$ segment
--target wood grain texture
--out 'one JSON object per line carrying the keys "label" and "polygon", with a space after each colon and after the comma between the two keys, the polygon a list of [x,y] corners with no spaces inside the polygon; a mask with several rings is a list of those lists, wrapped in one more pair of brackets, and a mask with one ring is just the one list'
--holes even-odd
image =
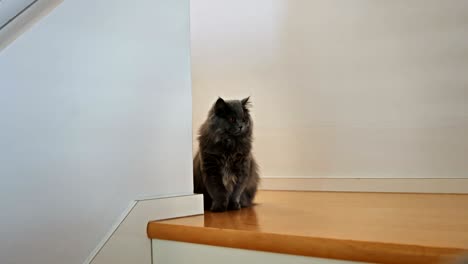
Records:
{"label": "wood grain texture", "polygon": [[261,191],[256,200],[258,204],[252,208],[223,213],[214,213],[206,212],[205,215],[153,222],[148,223],[148,237],[153,238],[263,251],[355,261],[396,264],[448,263],[455,257],[468,251],[468,195],[427,194],[355,193]]}

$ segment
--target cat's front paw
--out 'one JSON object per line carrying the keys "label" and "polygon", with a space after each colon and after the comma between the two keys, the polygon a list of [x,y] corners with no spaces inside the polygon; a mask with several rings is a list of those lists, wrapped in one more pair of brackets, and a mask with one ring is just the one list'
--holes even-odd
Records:
{"label": "cat's front paw", "polygon": [[227,203],[221,203],[213,201],[210,211],[215,212],[223,212],[227,210]]}
{"label": "cat's front paw", "polygon": [[230,210],[240,210],[241,208],[241,206],[239,202],[230,202],[228,208]]}

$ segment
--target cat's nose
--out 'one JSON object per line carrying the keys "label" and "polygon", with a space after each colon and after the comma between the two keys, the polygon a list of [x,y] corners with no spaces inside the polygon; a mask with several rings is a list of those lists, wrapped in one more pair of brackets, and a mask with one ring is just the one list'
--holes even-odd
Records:
{"label": "cat's nose", "polygon": [[242,130],[243,126],[241,125],[239,125],[239,130]]}

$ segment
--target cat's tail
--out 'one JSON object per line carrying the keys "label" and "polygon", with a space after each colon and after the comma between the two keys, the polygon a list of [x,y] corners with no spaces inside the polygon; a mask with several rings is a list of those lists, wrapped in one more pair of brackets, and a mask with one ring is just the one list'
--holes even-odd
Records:
{"label": "cat's tail", "polygon": [[201,164],[201,160],[200,153],[198,150],[193,160],[193,178],[194,190],[193,188],[194,193],[202,194],[204,191],[204,186],[202,177]]}

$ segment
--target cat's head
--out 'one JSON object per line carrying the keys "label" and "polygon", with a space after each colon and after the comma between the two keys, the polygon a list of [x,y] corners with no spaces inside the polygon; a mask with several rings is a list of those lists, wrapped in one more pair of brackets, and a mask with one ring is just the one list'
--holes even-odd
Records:
{"label": "cat's head", "polygon": [[211,121],[214,128],[218,131],[222,133],[226,133],[232,136],[242,136],[251,133],[252,122],[250,114],[249,109],[251,105],[249,97],[241,100],[225,100],[219,97],[214,104],[211,110]]}

